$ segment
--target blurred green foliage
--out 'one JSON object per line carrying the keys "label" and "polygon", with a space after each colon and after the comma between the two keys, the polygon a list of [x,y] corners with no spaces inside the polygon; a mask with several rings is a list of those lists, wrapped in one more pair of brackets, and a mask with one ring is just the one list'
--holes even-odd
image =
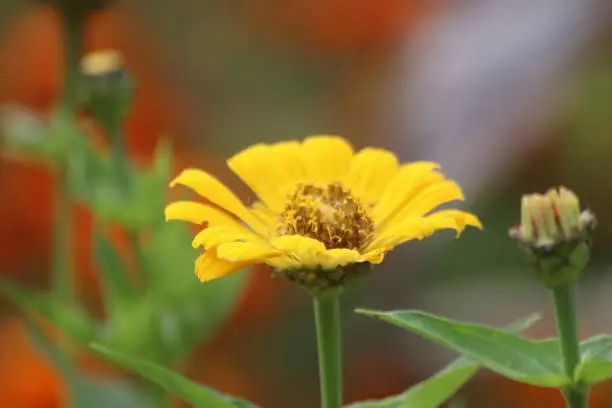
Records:
{"label": "blurred green foliage", "polygon": [[[80,353],[91,341],[151,360],[163,366],[172,366],[184,359],[200,344],[213,336],[220,324],[227,319],[243,287],[245,275],[239,274],[204,285],[199,283],[193,272],[197,251],[191,247],[191,232],[181,223],[166,223],[163,214],[172,167],[173,150],[166,141],[158,144],[152,165],[144,168],[132,163],[124,154],[124,137],[121,130],[131,89],[115,87],[112,81],[86,81],[78,71],[78,48],[82,37],[82,25],[72,21],[83,16],[71,9],[73,3],[60,3],[65,9],[67,48],[66,88],[48,124],[25,109],[13,108],[9,115],[7,144],[10,154],[46,162],[60,176],[58,205],[66,210],[56,228],[56,241],[61,239],[63,244],[56,247],[52,291],[45,292],[27,288],[6,280],[0,281],[0,290],[27,316],[34,319],[42,318],[60,330],[72,345],[68,350],[59,349],[34,323],[30,323],[30,331],[38,346],[56,366],[68,383],[73,407],[114,406],[148,406],[135,401],[143,398],[165,407],[170,399],[159,395],[159,390],[148,385],[137,392],[113,380],[91,379],[82,375],[75,363],[75,353]],[[90,208],[96,217],[91,243],[102,289],[103,314],[100,318],[85,308],[72,283],[72,254],[67,233],[71,223],[70,207],[75,202]],[[111,141],[109,151],[98,148],[91,137],[77,124],[76,115],[84,106],[100,102],[100,93],[110,97],[103,100],[106,109],[93,109],[93,118],[106,132]],[[118,226],[128,238],[127,250],[110,238],[110,229]],[[113,92],[120,92],[119,99],[111,97]]]}
{"label": "blurred green foliage", "polygon": [[184,400],[192,404],[197,408],[256,408],[255,405],[241,399],[222,395],[211,389],[200,385],[191,381],[172,371],[164,368],[151,362],[139,359],[126,354],[120,353],[99,345],[93,344],[92,348],[99,353],[115,363],[128,368],[157,383],[169,392],[178,396]]}

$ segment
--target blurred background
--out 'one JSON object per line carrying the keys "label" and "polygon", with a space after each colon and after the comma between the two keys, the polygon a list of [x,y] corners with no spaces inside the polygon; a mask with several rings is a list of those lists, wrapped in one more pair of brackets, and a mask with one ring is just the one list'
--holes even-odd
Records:
{"label": "blurred background", "polygon": [[[591,266],[581,282],[581,336],[612,331],[610,307],[612,252],[606,249],[612,240],[612,167],[612,3],[606,0],[469,0],[458,2],[443,0],[183,0],[126,0],[104,4],[86,17],[86,50],[114,48],[122,52],[137,84],[136,99],[126,125],[130,157],[136,162],[149,163],[157,139],[170,134],[174,144],[177,169],[194,164],[218,175],[246,199],[248,192],[224,166],[225,158],[248,145],[323,133],[341,134],[359,148],[369,145],[395,150],[402,161],[429,160],[440,162],[445,173],[462,185],[468,198],[462,207],[480,215],[486,230],[468,231],[457,242],[451,233],[441,233],[426,241],[410,243],[395,251],[370,279],[348,292],[344,304],[346,402],[398,393],[435,372],[453,357],[452,353],[391,326],[351,313],[355,307],[390,309],[418,308],[456,318],[501,325],[537,310],[545,316],[528,334],[538,338],[555,334],[548,293],[531,278],[506,230],[519,218],[520,195],[562,184],[574,190],[599,219]],[[272,281],[263,267],[249,273],[246,289],[230,318],[213,339],[200,345],[197,355],[181,368],[190,378],[269,408],[308,408],[318,406],[317,361],[310,298],[286,282]],[[48,113],[61,86],[63,48],[58,13],[48,2],[3,1],[0,7],[0,103],[25,105],[43,117]],[[49,279],[54,181],[46,165],[4,157],[0,161],[0,273],[33,286],[45,287]],[[18,314],[3,302],[0,327],[0,392],[7,408],[63,408],[65,389],[61,377],[29,341]],[[457,396],[469,407],[564,407],[558,391],[523,386],[482,371]],[[94,303],[99,296],[89,241],[93,221],[87,209],[75,205],[74,254],[81,292]],[[612,384],[602,384],[594,390],[592,407],[612,407]],[[98,363],[87,363],[88,370],[107,370]]]}

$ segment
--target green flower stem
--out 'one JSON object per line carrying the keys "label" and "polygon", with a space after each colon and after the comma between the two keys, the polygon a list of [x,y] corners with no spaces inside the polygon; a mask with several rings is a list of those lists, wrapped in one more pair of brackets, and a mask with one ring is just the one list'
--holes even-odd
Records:
{"label": "green flower stem", "polygon": [[134,256],[135,263],[137,271],[140,276],[146,277],[148,272],[146,269],[147,266],[142,246],[139,235],[137,231],[127,231],[128,237]]}
{"label": "green flower stem", "polygon": [[52,265],[52,287],[53,293],[60,302],[73,303],[76,297],[75,292],[73,270],[70,260],[72,252],[72,236],[71,232],[72,222],[72,203],[70,191],[66,182],[66,168],[60,168],[57,175],[56,190],[56,197],[54,205],[55,209],[53,240]]}
{"label": "green flower stem", "polygon": [[[579,339],[578,339],[574,284],[561,285],[552,289],[556,313],[556,317],[557,327],[560,339],[562,355],[565,372],[569,378],[573,379],[576,366],[580,363]],[[566,387],[563,392],[568,408],[587,408],[588,404],[588,398],[589,388],[582,385],[576,384],[571,384]]]}
{"label": "green flower stem", "polygon": [[341,338],[339,304],[339,292],[327,293],[314,297],[314,308],[317,337],[317,342],[319,358],[319,368],[322,408],[340,408],[342,405],[342,395],[343,391],[342,382],[342,361]]}
{"label": "green flower stem", "polygon": [[[117,183],[119,188],[122,189],[124,194],[131,194],[132,184],[130,163],[126,151],[125,140],[125,136],[120,126],[113,126],[112,123],[108,123],[108,131],[111,137],[111,145],[112,159],[114,160],[117,171]],[[146,265],[144,258],[142,245],[139,236],[138,231],[128,230],[127,232],[129,243],[134,254],[137,271],[141,276],[146,273],[145,269]]]}
{"label": "green flower stem", "polygon": [[[102,115],[97,118],[108,135],[111,141],[110,145],[111,159],[113,161],[118,187],[123,190],[123,194],[130,194],[131,186],[131,171],[130,164],[125,143],[125,136],[123,132],[120,115],[113,113],[114,114]],[[108,106],[107,109],[116,108]]]}
{"label": "green flower stem", "polygon": [[[72,224],[72,199],[67,178],[67,162],[60,162],[57,174],[57,191],[55,203],[55,218],[52,259],[52,290],[54,295],[63,302],[75,302],[74,278],[70,259],[72,255],[72,238],[71,234]],[[65,54],[64,59],[65,68],[64,83],[55,113],[54,128],[56,132],[69,132],[74,131],[74,113],[78,102],[79,82],[79,58],[81,53],[83,34],[83,19],[81,14],[66,7],[62,12],[62,20],[64,31]],[[54,137],[64,137],[57,133]]]}
{"label": "green flower stem", "polygon": [[58,109],[64,111],[73,117],[75,108],[78,102],[79,93],[80,71],[79,63],[82,53],[83,46],[84,16],[80,10],[71,8],[70,6],[64,6],[61,13],[64,35],[64,82],[60,97]]}

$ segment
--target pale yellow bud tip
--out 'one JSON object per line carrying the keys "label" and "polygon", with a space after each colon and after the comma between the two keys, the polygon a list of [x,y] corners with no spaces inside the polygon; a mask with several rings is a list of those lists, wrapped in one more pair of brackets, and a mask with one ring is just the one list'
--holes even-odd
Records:
{"label": "pale yellow bud tip", "polygon": [[111,49],[103,50],[90,53],[83,57],[81,61],[81,70],[83,74],[91,76],[101,76],[115,72],[123,68],[123,59],[120,53]]}
{"label": "pale yellow bud tip", "polygon": [[568,240],[580,233],[580,207],[578,197],[570,190],[564,187],[550,189],[544,194],[537,194],[525,195],[522,199],[521,234],[522,238],[528,241],[549,242],[557,242],[561,240]]}

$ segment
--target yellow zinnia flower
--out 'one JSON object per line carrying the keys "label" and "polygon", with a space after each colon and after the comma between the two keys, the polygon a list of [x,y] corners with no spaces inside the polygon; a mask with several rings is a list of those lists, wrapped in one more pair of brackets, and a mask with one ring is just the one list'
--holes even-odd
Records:
{"label": "yellow zinnia flower", "polygon": [[[185,169],[169,184],[186,186],[217,206],[189,201],[173,202],[165,208],[166,219],[187,221],[206,226],[193,240],[193,247],[203,247],[204,252],[196,261],[196,273],[200,280],[206,281],[235,272],[252,264],[265,263],[283,272],[316,271],[319,275],[347,269],[352,266],[382,263],[385,254],[399,244],[414,239],[422,239],[437,230],[449,228],[461,233],[467,224],[481,229],[481,224],[475,215],[459,210],[432,211],[443,203],[463,199],[461,188],[438,171],[440,165],[430,162],[399,164],[395,154],[382,149],[365,148],[355,153],[352,147],[345,139],[335,136],[312,136],[301,142],[295,141],[255,145],[235,155],[226,162],[229,166],[261,199],[249,207],[244,205],[229,189],[208,173],[195,169]],[[303,275],[304,280],[314,279],[314,275]]]}

